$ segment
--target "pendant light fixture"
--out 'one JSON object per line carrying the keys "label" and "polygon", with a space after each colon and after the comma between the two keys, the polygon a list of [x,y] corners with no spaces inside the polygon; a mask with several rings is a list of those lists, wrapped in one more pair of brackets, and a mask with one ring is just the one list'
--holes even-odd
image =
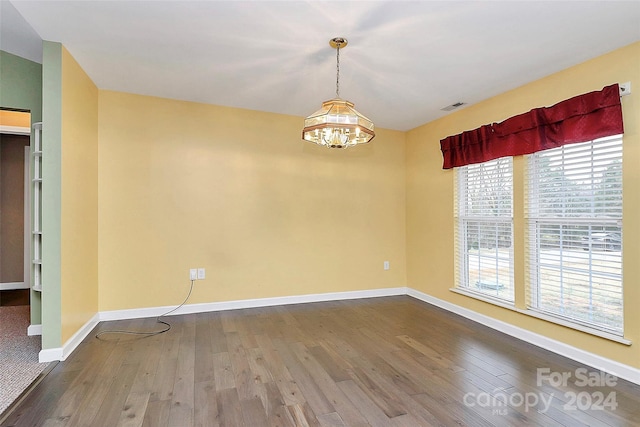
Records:
{"label": "pendant light fixture", "polygon": [[337,37],[330,40],[329,45],[337,50],[337,58],[336,97],[322,103],[322,108],[305,119],[305,126],[302,132],[302,139],[330,148],[346,148],[371,141],[375,135],[373,122],[355,110],[353,103],[340,98],[339,93],[340,49],[345,47],[348,43],[346,39],[341,37]]}

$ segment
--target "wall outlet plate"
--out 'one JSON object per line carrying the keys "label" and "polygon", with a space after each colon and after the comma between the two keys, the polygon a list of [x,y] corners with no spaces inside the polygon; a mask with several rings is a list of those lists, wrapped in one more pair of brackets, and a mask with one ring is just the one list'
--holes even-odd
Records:
{"label": "wall outlet plate", "polygon": [[197,274],[197,269],[193,268],[189,270],[190,276],[190,280],[196,280],[198,279]]}
{"label": "wall outlet plate", "polygon": [[197,271],[197,278],[198,280],[202,280],[205,279],[205,268],[198,268]]}

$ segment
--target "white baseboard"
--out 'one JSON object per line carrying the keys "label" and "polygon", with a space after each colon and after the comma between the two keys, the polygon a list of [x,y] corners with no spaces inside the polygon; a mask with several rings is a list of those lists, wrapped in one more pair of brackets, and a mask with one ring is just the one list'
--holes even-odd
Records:
{"label": "white baseboard", "polygon": [[41,363],[55,361],[63,361],[73,352],[82,341],[93,329],[98,324],[99,315],[95,314],[92,318],[81,327],[63,346],[59,348],[45,349],[40,351],[39,356],[39,362]]}
{"label": "white baseboard", "polygon": [[42,326],[41,324],[37,324],[35,325],[30,325],[27,330],[27,335],[30,336],[41,336],[42,334]]}
{"label": "white baseboard", "polygon": [[39,363],[45,363],[55,361],[60,361],[64,360],[63,357],[63,348],[53,348],[51,349],[44,349],[39,352]]}
{"label": "white baseboard", "polygon": [[8,282],[0,283],[0,290],[12,290],[23,289],[27,289],[30,287],[28,283],[26,285],[25,282],[21,281],[22,282]]}
{"label": "white baseboard", "polygon": [[555,353],[637,384],[640,384],[640,369],[635,368],[566,344],[513,325],[473,311],[409,288],[407,294],[413,297],[491,328]]}
{"label": "white baseboard", "polygon": [[[240,300],[224,302],[193,304],[185,305],[169,315],[176,315],[198,313],[204,312],[217,311],[285,305],[305,303],[355,299],[401,295],[407,295],[407,287],[399,287],[397,288],[389,288],[370,290],[330,293],[256,299]],[[159,316],[176,307],[174,306],[166,306],[164,307],[155,307],[138,309],[107,311],[99,313],[99,321],[121,320]]]}

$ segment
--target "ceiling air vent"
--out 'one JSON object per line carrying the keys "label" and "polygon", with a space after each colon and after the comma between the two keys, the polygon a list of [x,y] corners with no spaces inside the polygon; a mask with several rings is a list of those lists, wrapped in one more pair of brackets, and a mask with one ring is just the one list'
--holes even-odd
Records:
{"label": "ceiling air vent", "polygon": [[460,107],[464,105],[466,105],[466,103],[462,102],[457,102],[453,104],[452,104],[441,109],[443,111],[451,111]]}

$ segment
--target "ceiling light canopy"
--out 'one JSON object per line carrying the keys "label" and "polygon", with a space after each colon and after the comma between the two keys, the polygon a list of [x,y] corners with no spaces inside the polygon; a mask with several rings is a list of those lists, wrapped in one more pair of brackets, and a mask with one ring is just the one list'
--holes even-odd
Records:
{"label": "ceiling light canopy", "polygon": [[337,58],[336,97],[322,103],[322,108],[305,119],[305,126],[302,132],[302,139],[330,148],[346,148],[361,144],[370,142],[375,135],[373,122],[356,110],[353,103],[339,98],[339,61],[340,49],[347,45],[347,39],[339,37],[330,40],[329,44],[337,50]]}

